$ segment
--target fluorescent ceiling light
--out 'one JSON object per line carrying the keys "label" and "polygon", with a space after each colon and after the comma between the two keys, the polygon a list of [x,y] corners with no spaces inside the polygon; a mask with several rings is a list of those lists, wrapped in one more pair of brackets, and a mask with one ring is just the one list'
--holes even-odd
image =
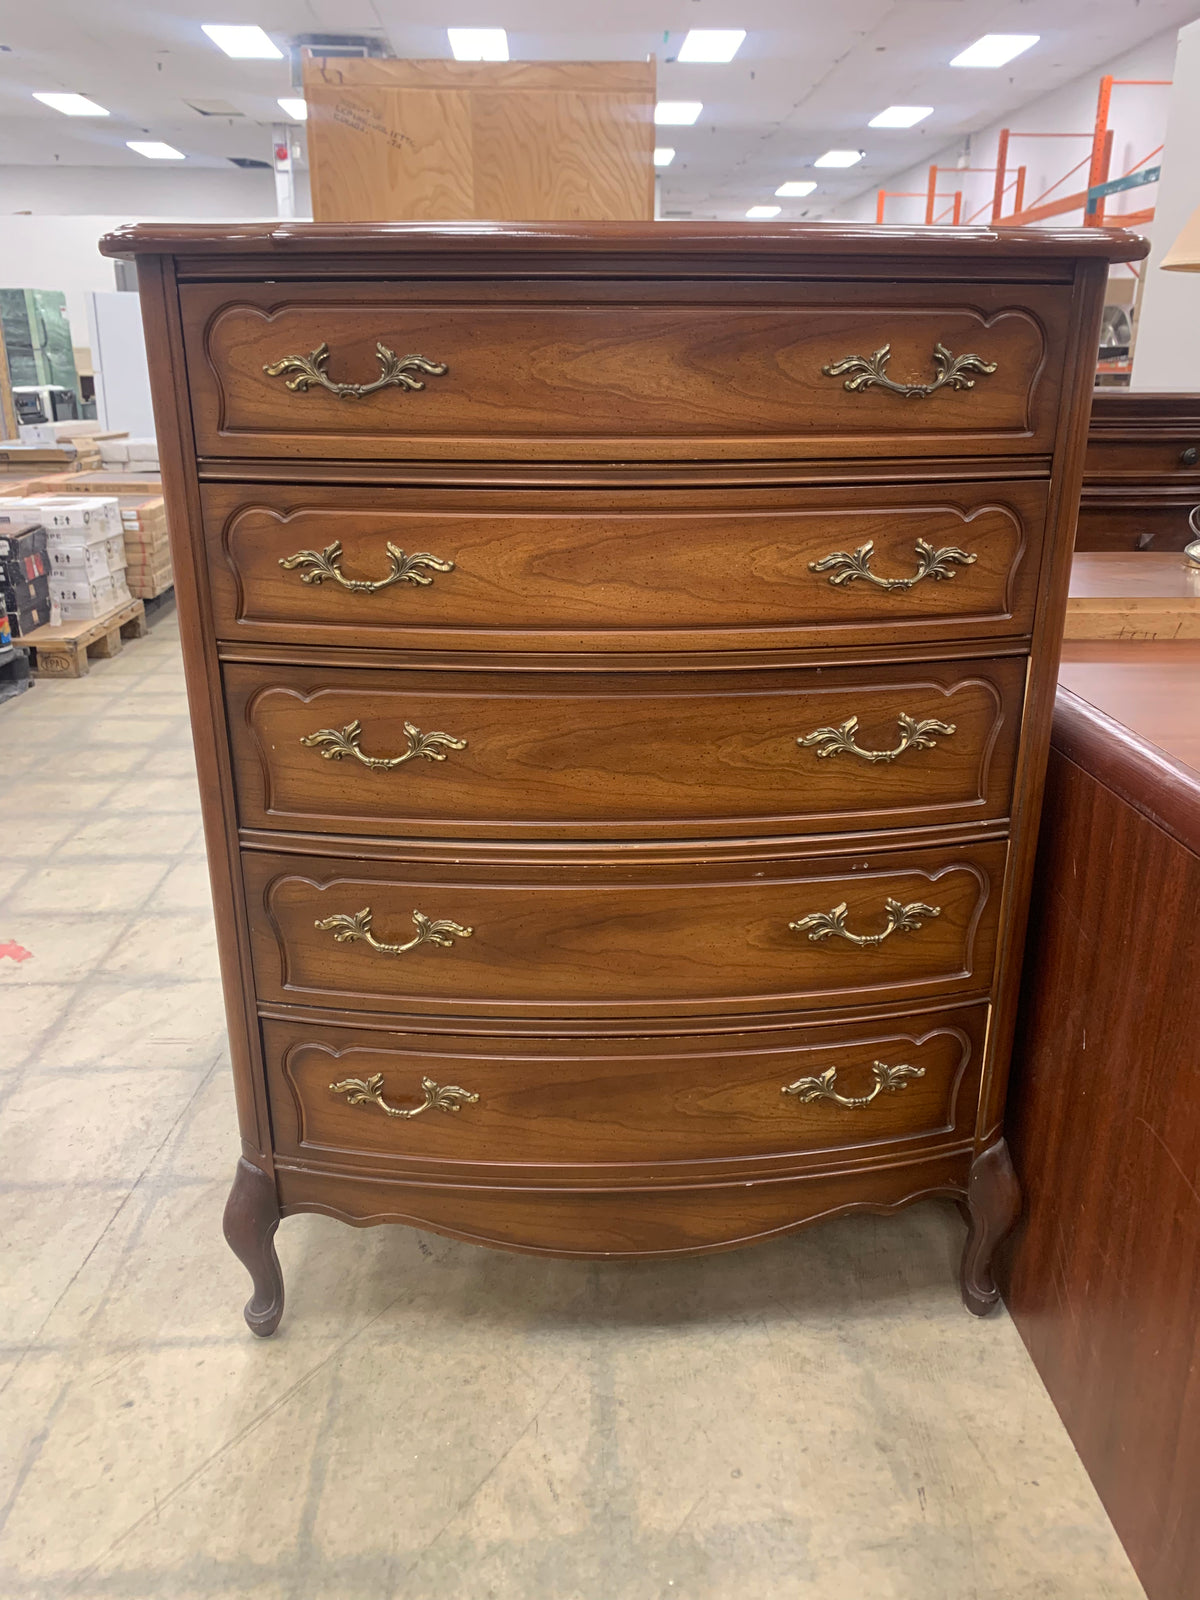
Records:
{"label": "fluorescent ceiling light", "polygon": [[928,106],[914,106],[892,105],[870,120],[868,126],[875,128],[910,128],[933,112],[933,108]]}
{"label": "fluorescent ceiling light", "polygon": [[779,215],[782,209],[778,206],[764,205],[757,205],[749,208],[746,213],[747,219],[760,220],[765,220],[773,218]]}
{"label": "fluorescent ceiling light", "polygon": [[665,167],[670,165],[674,158],[676,153],[675,149],[670,147],[656,147],[654,150],[653,159],[655,167]]}
{"label": "fluorescent ceiling light", "polygon": [[656,104],[654,116],[655,123],[659,125],[694,125],[702,111],[704,105],[700,102],[663,101]]}
{"label": "fluorescent ceiling light", "polygon": [[1041,36],[1018,34],[987,34],[951,60],[950,65],[957,67],[984,68],[999,68],[1037,43]]}
{"label": "fluorescent ceiling light", "polygon": [[502,28],[447,28],[450,47],[454,58],[461,61],[506,61],[510,59],[506,30]]}
{"label": "fluorescent ceiling light", "polygon": [[847,150],[833,149],[826,152],[813,163],[815,167],[830,167],[845,168],[857,164],[863,157],[865,152],[857,150]]}
{"label": "fluorescent ceiling light", "polygon": [[283,54],[262,28],[256,25],[203,24],[202,30],[218,48],[228,56],[237,59],[281,59]]}
{"label": "fluorescent ceiling light", "polygon": [[88,98],[75,93],[34,92],[33,98],[53,109],[67,116],[95,116],[106,117],[110,115],[109,111]]}
{"label": "fluorescent ceiling light", "polygon": [[690,29],[687,34],[676,58],[680,63],[727,63],[733,59],[746,35],[744,30]]}
{"label": "fluorescent ceiling light", "polygon": [[281,97],[277,99],[277,103],[287,116],[298,121],[306,120],[307,114],[306,101],[302,98]]}
{"label": "fluorescent ceiling light", "polygon": [[788,181],[776,188],[775,195],[782,198],[800,198],[811,194],[818,186],[815,181]]}
{"label": "fluorescent ceiling light", "polygon": [[146,158],[156,160],[180,160],[185,159],[185,155],[166,143],[155,141],[126,141],[127,147]]}

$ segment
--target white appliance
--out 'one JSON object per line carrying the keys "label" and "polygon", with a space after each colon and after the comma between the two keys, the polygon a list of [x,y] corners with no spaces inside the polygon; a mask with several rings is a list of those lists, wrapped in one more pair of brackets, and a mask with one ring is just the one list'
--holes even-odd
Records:
{"label": "white appliance", "polygon": [[153,436],[155,432],[139,296],[132,292],[87,292],[85,296],[96,394],[97,419],[105,429],[124,430],[134,436]]}

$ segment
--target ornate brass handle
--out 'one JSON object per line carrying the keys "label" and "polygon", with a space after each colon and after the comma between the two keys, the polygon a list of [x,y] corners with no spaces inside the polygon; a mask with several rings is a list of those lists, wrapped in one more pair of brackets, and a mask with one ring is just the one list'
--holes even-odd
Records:
{"label": "ornate brass handle", "polygon": [[955,577],[953,567],[973,565],[978,558],[976,553],[968,553],[958,547],[935,548],[924,539],[918,539],[915,546],[918,560],[917,572],[912,576],[904,578],[883,578],[870,570],[869,563],[874,551],[873,541],[868,541],[850,553],[839,550],[808,564],[813,573],[832,571],[829,582],[833,586],[845,587],[860,577],[887,592],[906,592],[927,577],[936,581]]}
{"label": "ornate brass handle", "polygon": [[409,555],[389,541],[385,546],[392,566],[388,575],[378,581],[348,578],[338,566],[343,553],[341,542],[336,540],[321,551],[301,550],[286,558],[280,558],[279,565],[286,570],[301,568],[301,582],[318,587],[329,577],[345,589],[355,593],[374,593],[401,582],[427,586],[434,581],[423,568],[444,573],[454,571],[455,564],[424,552]]}
{"label": "ornate brass handle", "polygon": [[384,942],[377,939],[372,930],[372,910],[367,907],[354,914],[335,914],[315,922],[316,929],[333,932],[335,943],[364,941],[376,952],[385,955],[401,955],[428,941],[443,948],[451,947],[456,937],[466,938],[472,935],[473,929],[445,919],[432,920],[416,909],[411,916],[417,931],[416,936],[407,942],[398,944]]}
{"label": "ornate brass handle", "polygon": [[849,356],[824,366],[822,370],[825,375],[836,377],[850,374],[843,385],[847,391],[858,392],[875,386],[906,398],[926,398],[945,386],[955,390],[974,389],[975,381],[968,373],[989,375],[997,371],[997,364],[988,362],[974,353],[956,357],[939,341],[933,349],[934,378],[932,382],[907,384],[897,383],[887,375],[886,369],[891,356],[890,343],[873,352],[871,356]]}
{"label": "ornate brass handle", "polygon": [[393,1106],[384,1100],[382,1072],[364,1079],[350,1077],[328,1085],[332,1093],[346,1094],[350,1106],[373,1104],[379,1107],[387,1116],[397,1118],[414,1118],[433,1108],[448,1113],[458,1113],[463,1104],[478,1103],[479,1095],[455,1085],[440,1085],[430,1078],[422,1076],[423,1101],[409,1110]]}
{"label": "ornate brass handle", "polygon": [[838,726],[821,727],[795,741],[802,747],[817,747],[817,758],[829,758],[843,752],[852,754],[869,763],[893,761],[908,749],[930,749],[936,747],[935,734],[949,736],[955,734],[956,726],[936,719],[916,720],[906,714],[899,714],[900,741],[896,746],[887,750],[872,750],[859,746],[854,737],[859,726],[857,716],[852,716]]}
{"label": "ornate brass handle", "polygon": [[440,762],[446,760],[446,750],[463,750],[468,742],[441,731],[424,733],[407,721],[402,725],[409,745],[405,753],[392,757],[371,757],[363,752],[359,743],[362,733],[361,722],[357,719],[340,729],[321,729],[301,738],[301,745],[320,749],[321,756],[326,760],[337,761],[349,755],[371,770],[378,771],[392,770],[416,758]]}
{"label": "ornate brass handle", "polygon": [[844,1096],[834,1089],[838,1069],[832,1066],[818,1076],[804,1077],[782,1088],[782,1094],[795,1096],[802,1102],[809,1102],[819,1099],[827,1099],[842,1107],[855,1109],[867,1106],[882,1092],[898,1092],[905,1088],[908,1080],[925,1076],[925,1069],[904,1064],[890,1066],[877,1060],[872,1063],[873,1089],[864,1096]]}
{"label": "ornate brass handle", "polygon": [[431,361],[421,355],[411,354],[400,357],[380,341],[376,345],[376,355],[380,365],[380,375],[373,381],[365,385],[337,382],[330,379],[325,369],[329,356],[329,346],[324,341],[308,355],[289,355],[262,367],[267,376],[278,377],[290,373],[295,375],[284,379],[289,391],[304,393],[314,386],[322,387],[341,399],[358,399],[388,387],[395,387],[410,391],[421,391],[426,384],[412,374],[419,372],[431,376],[443,376],[449,371],[447,365]]}
{"label": "ornate brass handle", "polygon": [[877,947],[894,933],[906,933],[918,930],[923,926],[922,918],[936,918],[940,913],[940,908],[917,902],[904,904],[889,896],[885,901],[886,925],[882,932],[870,935],[859,935],[849,931],[845,924],[848,907],[846,903],[841,903],[828,912],[813,912],[787,925],[792,931],[807,932],[810,941],[819,942],[836,935],[859,947]]}

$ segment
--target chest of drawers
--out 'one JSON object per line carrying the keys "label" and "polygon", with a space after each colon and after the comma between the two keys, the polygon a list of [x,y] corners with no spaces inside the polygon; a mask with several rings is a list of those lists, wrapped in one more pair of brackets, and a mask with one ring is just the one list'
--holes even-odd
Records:
{"label": "chest of drawers", "polygon": [[138,256],[243,1141],[225,1231],[253,1280],[249,1327],[273,1333],[284,1302],[272,1235],[283,1214],[318,1210],[358,1225],[395,1220],[506,1248],[585,1257],[670,1256],[749,1243],[852,1208],[890,1210],[931,1195],[957,1200],[969,1220],[961,1288],[975,1313],[996,1301],[989,1259],[1018,1206],[1002,1125],[1015,996],[1107,264],[1145,253],[1128,234],[789,226],[139,226],[104,241],[108,254]]}

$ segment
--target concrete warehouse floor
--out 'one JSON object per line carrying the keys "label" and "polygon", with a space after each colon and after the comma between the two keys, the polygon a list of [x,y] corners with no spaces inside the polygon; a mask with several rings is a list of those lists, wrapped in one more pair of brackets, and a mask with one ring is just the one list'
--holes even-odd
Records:
{"label": "concrete warehouse floor", "polygon": [[249,1281],[221,1239],[220,1214],[238,1150],[177,632],[171,615],[79,682],[45,683],[0,708],[6,859],[0,866],[0,938],[30,950],[28,960],[0,954],[0,1383],[0,1593],[8,1600],[387,1600],[794,1600],[1138,1600],[1142,1592],[1006,1314],[979,1323],[961,1310],[955,1276],[963,1225],[950,1205],[924,1204],[894,1218],[852,1217],[748,1251],[666,1264],[595,1265],[504,1255],[399,1228],[357,1231],[316,1216],[286,1220],[278,1235],[289,1299],[280,1335],[262,1343],[241,1322]]}

